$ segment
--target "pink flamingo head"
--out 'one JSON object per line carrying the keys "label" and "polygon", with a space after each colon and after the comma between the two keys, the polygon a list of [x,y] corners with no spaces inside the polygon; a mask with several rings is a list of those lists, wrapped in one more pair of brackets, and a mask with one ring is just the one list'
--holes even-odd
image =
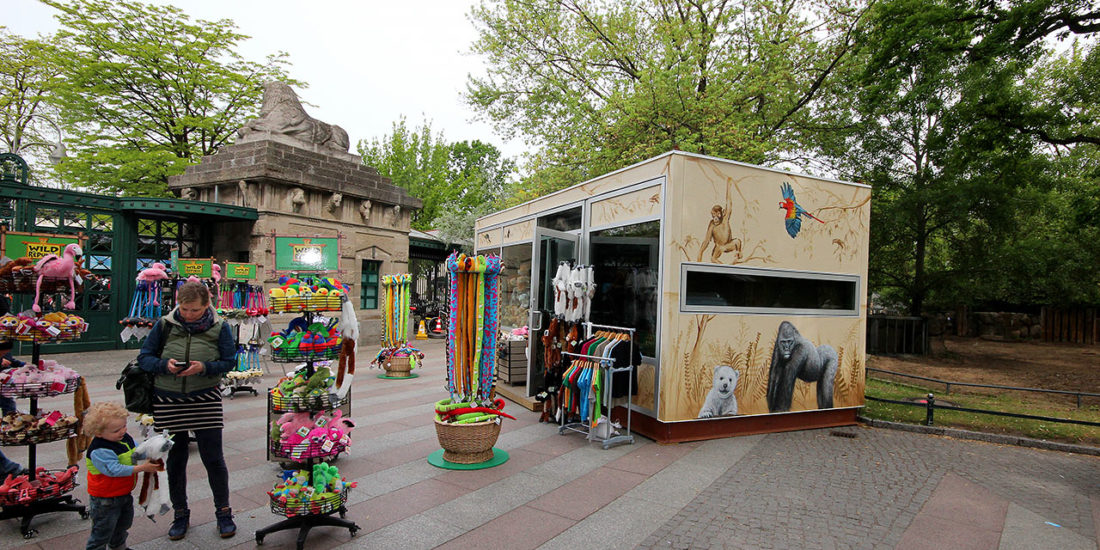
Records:
{"label": "pink flamingo head", "polygon": [[162,263],[156,262],[149,267],[142,270],[138,273],[137,280],[140,281],[153,281],[167,279],[168,275],[166,270],[166,266]]}
{"label": "pink flamingo head", "polygon": [[221,269],[220,265],[216,264],[213,264],[212,269],[212,277],[215,282],[219,282],[222,278]]}

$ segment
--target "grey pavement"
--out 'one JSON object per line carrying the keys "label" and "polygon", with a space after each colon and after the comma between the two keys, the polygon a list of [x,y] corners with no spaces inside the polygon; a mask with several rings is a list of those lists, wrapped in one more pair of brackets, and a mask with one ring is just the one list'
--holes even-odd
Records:
{"label": "grey pavement", "polygon": [[[440,470],[428,464],[425,457],[438,448],[431,420],[431,404],[442,397],[444,344],[434,340],[415,342],[429,355],[415,380],[384,380],[366,365],[376,348],[362,345],[354,389],[352,415],[358,423],[351,452],[335,463],[348,478],[359,483],[347,502],[347,516],[362,528],[353,538],[346,529],[319,526],[310,533],[305,548],[824,548],[1004,548],[1097,549],[1100,534],[1100,458],[1093,455],[1045,450],[863,426],[739,437],[675,445],[659,445],[645,438],[606,450],[576,434],[558,435],[555,426],[537,423],[537,414],[512,405],[507,408],[518,420],[506,422],[496,447],[511,454],[509,461],[498,467],[473,471]],[[189,472],[193,527],[184,541],[167,541],[167,522],[136,518],[128,546],[135,549],[256,548],[253,531],[282,519],[270,512],[266,497],[279,468],[265,459],[266,399],[257,397],[242,394],[225,401],[227,421],[225,444],[239,532],[233,539],[216,538],[205,473],[193,448]],[[0,548],[81,548],[90,525],[69,512],[37,516],[38,537],[26,542],[19,536],[17,520],[0,521]],[[113,387],[118,370],[137,352],[122,350],[52,356],[86,375],[93,400],[118,399]],[[60,443],[39,447],[40,465],[64,466],[64,448]],[[294,531],[269,534],[261,548],[294,548]],[[43,401],[45,406],[65,411],[71,401],[64,396]],[[274,383],[283,370],[271,364],[261,389]],[[16,460],[26,460],[25,450],[8,447],[3,450]],[[83,486],[73,493],[86,501]]]}

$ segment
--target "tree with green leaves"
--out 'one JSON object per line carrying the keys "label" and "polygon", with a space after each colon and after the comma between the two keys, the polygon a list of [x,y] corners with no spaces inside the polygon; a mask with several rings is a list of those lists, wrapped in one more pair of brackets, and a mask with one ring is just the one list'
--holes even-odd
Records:
{"label": "tree with green leaves", "polygon": [[[1087,292],[1065,293],[1067,281],[1084,274],[1070,266],[1053,266],[1058,251],[1067,259],[1097,258],[1097,246],[1091,243],[1067,244],[1071,236],[1096,232],[1079,224],[1078,207],[1088,211],[1091,200],[1058,207],[1062,201],[1095,187],[1096,169],[1066,159],[1096,159],[1090,136],[1096,135],[1095,106],[1084,99],[1096,91],[1083,90],[1071,75],[1088,70],[1087,56],[1057,54],[1039,37],[1011,41],[1007,36],[1023,36],[1044,20],[1042,2],[974,6],[934,0],[890,0],[876,4],[868,15],[866,33],[861,33],[856,57],[866,63],[860,79],[851,82],[850,94],[857,124],[840,156],[849,176],[874,185],[871,232],[870,286],[879,296],[902,303],[911,314],[920,315],[929,303],[936,305],[996,303],[1063,303],[1071,296],[1096,295],[1097,276],[1088,277]],[[1019,16],[1030,12],[1034,19]]]}
{"label": "tree with green leaves", "polygon": [[62,29],[57,35],[59,56],[56,60],[62,67],[66,84],[56,90],[77,153],[62,165],[66,182],[114,194],[167,196],[167,179],[230,141],[237,129],[260,110],[263,82],[280,79],[301,86],[299,82],[287,79],[284,53],[272,54],[263,64],[243,59],[235,48],[248,36],[238,33],[232,20],[192,20],[184,11],[172,6],[154,6],[127,0],[42,0],[56,9]]}
{"label": "tree with green leaves", "polygon": [[[403,118],[393,124],[392,134],[369,141],[361,140],[357,148],[365,164],[377,169],[381,174],[423,201],[423,208],[413,214],[412,227],[421,230],[433,229],[437,220],[470,219],[469,230],[471,234],[473,226],[471,214],[483,215],[499,202],[510,177],[516,171],[513,160],[504,158],[496,147],[476,140],[451,143],[446,142],[442,133],[434,134],[428,121],[418,128],[409,129]],[[462,222],[457,224],[444,223],[453,239],[460,240],[463,230],[450,228],[463,226]]]}
{"label": "tree with green leaves", "polygon": [[531,177],[515,190],[513,201],[525,200],[673,149],[682,150],[769,165],[800,156],[812,148],[815,133],[837,124],[832,115],[839,106],[819,100],[839,72],[846,71],[854,27],[860,19],[862,0],[784,0],[671,0],[595,1],[559,0],[544,2],[484,1],[470,14],[480,34],[472,50],[487,57],[488,73],[470,79],[465,99],[506,136],[522,133],[539,150],[530,161]]}
{"label": "tree with green leaves", "polygon": [[[52,49],[49,37],[41,40],[28,39],[12,34],[0,27],[0,58],[4,59],[0,66],[0,129],[3,135],[4,151],[19,154],[32,165],[37,158],[44,158],[53,152],[61,138],[58,124],[59,116],[57,106],[52,103],[54,89],[61,83],[61,69],[57,62],[57,54]],[[39,170],[32,170],[33,178]]]}

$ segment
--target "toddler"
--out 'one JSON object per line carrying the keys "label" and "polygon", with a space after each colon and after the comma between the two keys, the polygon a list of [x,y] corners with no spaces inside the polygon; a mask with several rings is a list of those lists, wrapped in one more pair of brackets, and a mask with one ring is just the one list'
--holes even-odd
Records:
{"label": "toddler", "polygon": [[135,451],[135,442],[127,432],[127,411],[123,406],[112,402],[94,403],[85,415],[83,429],[85,435],[94,436],[87,449],[86,467],[87,473],[87,488],[90,499],[89,510],[92,521],[91,533],[86,545],[86,550],[119,549],[126,548],[126,541],[134,514],[132,491],[136,485],[137,475],[143,472],[163,471],[163,465],[151,462],[135,465],[135,461],[145,458]]}

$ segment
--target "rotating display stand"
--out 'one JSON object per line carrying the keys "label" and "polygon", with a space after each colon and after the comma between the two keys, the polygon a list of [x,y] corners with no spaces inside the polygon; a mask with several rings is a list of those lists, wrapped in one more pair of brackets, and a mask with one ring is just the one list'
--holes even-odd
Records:
{"label": "rotating display stand", "polygon": [[[16,503],[6,496],[0,498],[0,520],[6,519],[21,518],[20,531],[25,540],[32,538],[39,532],[29,527],[32,520],[37,515],[55,512],[77,512],[82,520],[89,517],[86,507],[70,494],[76,485],[75,473],[70,478],[61,483],[48,486],[38,486],[25,490],[26,494],[20,495]],[[29,398],[29,414],[38,417],[38,398],[74,393],[79,386],[80,378],[76,377],[63,383],[9,383],[0,385],[0,394],[6,397]],[[38,483],[37,460],[36,448],[38,444],[65,440],[76,435],[76,428],[51,430],[40,434],[35,438],[17,442],[0,438],[0,446],[28,446],[28,477],[31,484]],[[54,337],[34,330],[18,337],[18,340],[32,342],[32,357],[29,365],[38,365],[41,355],[41,345],[45,343],[71,340],[80,336],[81,332],[61,331]]]}
{"label": "rotating display stand", "polygon": [[[349,487],[345,486],[341,492],[323,500],[300,501],[294,504],[283,502],[273,496],[269,496],[272,512],[286,517],[286,519],[256,531],[255,538],[257,545],[262,545],[266,534],[298,528],[297,550],[303,550],[310,530],[318,526],[331,526],[347,528],[353,537],[360,528],[352,521],[345,519]],[[270,388],[268,392],[268,421],[266,426],[270,426],[273,419],[286,412],[319,412],[339,409],[350,414],[350,391],[341,400],[330,394],[315,396],[275,396]],[[312,476],[312,467],[315,463],[335,459],[345,448],[339,444],[327,450],[307,440],[301,445],[288,450],[269,437],[267,460],[283,460],[306,466]],[[306,361],[305,374],[308,378],[315,373],[314,362],[337,358],[339,345],[330,349],[306,350],[300,349],[293,353],[273,354],[271,359],[278,362],[293,362]],[[300,310],[307,319],[307,324],[312,324],[316,310],[307,308]],[[339,518],[331,516],[338,513]],[[322,306],[324,311],[329,307]]]}

